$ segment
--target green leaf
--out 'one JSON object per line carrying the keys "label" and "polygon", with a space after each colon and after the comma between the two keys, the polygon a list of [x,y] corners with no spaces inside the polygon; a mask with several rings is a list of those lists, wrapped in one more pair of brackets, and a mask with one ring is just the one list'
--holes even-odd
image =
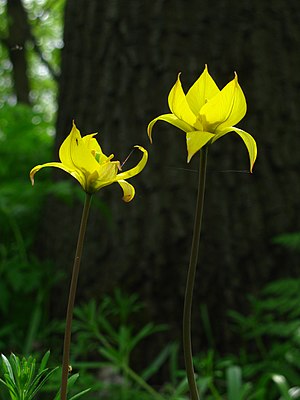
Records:
{"label": "green leaf", "polygon": [[48,350],[43,357],[40,364],[38,372],[40,373],[41,372],[46,368],[50,354],[50,350]]}
{"label": "green leaf", "polygon": [[281,394],[282,395],[284,400],[292,400],[292,398],[289,393],[289,388],[287,384],[286,378],[283,375],[273,374],[271,377],[279,389]]}
{"label": "green leaf", "polygon": [[[49,379],[50,377],[59,367],[56,367],[48,372],[45,376],[39,383],[36,387],[34,391],[32,393],[30,397],[31,400],[40,390]],[[37,383],[40,378],[41,378],[42,374],[43,374],[48,370],[44,370],[38,375],[39,379],[38,378]]]}
{"label": "green leaf", "polygon": [[226,371],[227,391],[228,400],[239,400],[241,399],[242,379],[242,372],[240,367],[238,366],[229,366]]}
{"label": "green leaf", "polygon": [[141,374],[141,377],[146,381],[153,375],[157,372],[169,356],[173,350],[173,343],[171,343],[164,348],[152,362]]}
{"label": "green leaf", "polygon": [[89,389],[86,389],[83,391],[71,397],[69,400],[74,400],[79,398],[83,395],[90,391],[91,389],[92,388],[87,388]]}
{"label": "green leaf", "polygon": [[11,365],[9,361],[5,356],[5,355],[1,354],[2,358],[5,368],[9,375],[12,381],[15,383],[15,381],[13,371]]}

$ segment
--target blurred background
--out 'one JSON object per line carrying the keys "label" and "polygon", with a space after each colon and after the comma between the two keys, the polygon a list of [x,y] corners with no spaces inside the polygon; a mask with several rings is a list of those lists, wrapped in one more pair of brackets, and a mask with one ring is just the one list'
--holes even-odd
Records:
{"label": "blurred background", "polygon": [[[84,319],[84,304],[114,302],[115,313],[119,315],[124,304],[129,304],[126,315],[137,329],[150,323],[157,327],[158,332],[144,339],[144,345],[135,347],[130,357],[137,371],[144,370],[154,357],[172,344],[151,378],[158,387],[170,378],[167,360],[177,344],[178,369],[182,368],[181,331],[182,307],[191,240],[197,184],[197,155],[188,165],[184,133],[161,121],[155,127],[151,146],[146,133],[147,124],[155,117],[168,111],[167,96],[180,71],[185,92],[202,72],[206,63],[220,89],[230,81],[236,71],[247,100],[248,112],[238,126],[252,134],[258,144],[258,158],[252,175],[248,172],[249,162],[245,146],[236,134],[227,135],[210,148],[203,227],[193,309],[193,335],[194,351],[199,357],[199,371],[215,370],[214,359],[240,365],[246,378],[257,383],[265,372],[283,373],[291,385],[300,384],[300,300],[299,296],[300,206],[299,166],[300,160],[299,124],[300,120],[300,4],[294,0],[254,1],[218,0],[213,2],[205,0],[100,1],[94,0],[0,0],[0,343],[0,352],[25,354],[44,352],[49,348],[59,363],[61,351],[63,326],[70,277],[84,195],[75,180],[58,170],[44,170],[37,175],[35,187],[30,186],[29,171],[34,165],[58,160],[58,148],[70,131],[73,119],[82,134],[95,132],[105,154],[114,154],[117,160],[125,160],[134,145],[140,144],[149,150],[149,161],[145,170],[130,182],[136,187],[136,198],[129,204],[122,202],[118,184],[106,187],[94,196],[80,275],[76,302]],[[86,345],[81,335],[74,335],[74,366],[88,360],[95,361],[102,357]],[[139,154],[133,154],[126,163],[125,170],[137,162]],[[132,306],[132,296],[143,308]]]}

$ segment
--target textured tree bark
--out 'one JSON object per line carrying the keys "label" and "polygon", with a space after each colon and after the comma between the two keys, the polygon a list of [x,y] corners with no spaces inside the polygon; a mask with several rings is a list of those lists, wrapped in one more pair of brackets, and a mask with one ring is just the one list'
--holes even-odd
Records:
{"label": "textured tree bark", "polygon": [[22,103],[29,104],[30,100],[29,96],[30,88],[28,76],[28,68],[25,45],[30,36],[30,31],[27,18],[27,15],[22,3],[21,0],[7,0],[8,30],[8,36],[6,41],[9,55],[13,69],[13,75],[14,89],[17,97],[17,101]]}
{"label": "textured tree bark", "polygon": [[[207,305],[215,343],[220,351],[236,349],[237,339],[228,327],[227,309],[244,309],[247,293],[254,293],[266,282],[275,278],[298,275],[299,259],[273,244],[271,238],[280,233],[299,229],[300,213],[298,171],[300,161],[299,128],[299,73],[300,4],[296,0],[265,2],[258,0],[247,2],[220,0],[214,2],[190,0],[187,4],[184,0],[142,2],[138,0],[101,2],[97,0],[67,0],[65,16],[65,28],[56,141],[58,147],[70,130],[72,118],[84,134],[100,130],[98,137],[106,154],[114,153],[119,160],[124,160],[134,144],[141,144],[149,149],[150,159],[145,171],[131,181],[136,189],[136,198],[131,204],[123,204],[118,186],[104,188],[97,196],[98,207],[93,203],[79,285],[79,299],[98,298],[105,292],[110,292],[117,286],[127,291],[138,292],[147,307],[143,318],[168,323],[172,328],[167,335],[168,340],[180,337],[183,298],[192,231],[197,179],[197,159],[186,165],[185,135],[167,124],[159,123],[155,126],[152,147],[146,136],[146,126],[152,118],[168,111],[167,96],[180,70],[185,89],[200,75],[206,62],[211,74],[221,87],[233,78],[233,70],[237,72],[248,102],[248,115],[238,126],[249,131],[257,139],[259,155],[252,175],[248,173],[248,158],[243,143],[234,133],[215,143],[209,151],[207,186],[200,259],[196,281],[193,328],[194,352],[204,350],[207,342],[199,310],[201,302]],[[48,244],[43,247],[43,256],[52,256],[56,261],[57,268],[69,269],[73,255],[80,208],[75,204],[72,208],[52,199],[45,210],[43,236]],[[148,358],[153,355],[156,347],[151,342]],[[65,304],[65,297],[58,296],[59,304]],[[68,178],[57,172],[56,179]],[[146,348],[142,357],[147,360]]]}

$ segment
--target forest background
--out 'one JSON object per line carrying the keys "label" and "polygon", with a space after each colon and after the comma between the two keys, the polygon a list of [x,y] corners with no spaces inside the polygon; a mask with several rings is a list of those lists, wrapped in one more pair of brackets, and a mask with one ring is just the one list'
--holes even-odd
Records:
{"label": "forest background", "polygon": [[[123,203],[115,187],[104,188],[94,197],[76,300],[78,305],[93,299],[100,303],[106,295],[113,296],[116,288],[127,295],[136,294],[144,304],[144,311],[136,317],[135,324],[165,324],[169,327],[132,354],[137,370],[144,368],[166,343],[180,342],[183,299],[196,193],[197,161],[186,164],[185,136],[161,122],[151,146],[146,133],[148,121],[167,111],[167,95],[180,71],[184,87],[188,88],[200,74],[206,64],[219,87],[224,87],[236,70],[248,104],[247,115],[239,126],[254,135],[258,146],[258,158],[252,175],[247,172],[248,158],[242,142],[232,133],[210,149],[203,229],[193,311],[193,339],[195,351],[199,353],[211,350],[221,356],[232,354],[241,365],[240,349],[254,346],[246,333],[255,327],[273,323],[272,332],[260,332],[268,353],[270,344],[281,331],[280,343],[295,333],[300,325],[298,317],[299,261],[300,190],[299,179],[300,151],[299,135],[300,77],[300,5],[295,1],[248,1],[227,0],[207,1],[159,0],[141,2],[137,0],[103,2],[95,0],[0,0],[0,7],[0,272],[0,352],[27,353],[61,347],[61,322],[65,315],[67,292],[83,198],[79,187],[59,171],[42,171],[35,187],[31,187],[28,175],[34,165],[56,160],[59,146],[70,131],[73,119],[83,134],[97,131],[105,154],[114,153],[119,160],[125,160],[133,145],[140,144],[149,150],[149,162],[144,172],[135,178],[136,198],[129,204]],[[271,296],[272,307],[258,311],[256,300],[260,296]],[[261,295],[263,288],[279,279],[280,284],[274,292]],[[283,331],[277,325],[292,318],[293,327]],[[166,372],[161,372],[158,384],[165,380]],[[133,153],[127,165],[137,163]],[[278,305],[279,298],[283,305],[283,312]]]}

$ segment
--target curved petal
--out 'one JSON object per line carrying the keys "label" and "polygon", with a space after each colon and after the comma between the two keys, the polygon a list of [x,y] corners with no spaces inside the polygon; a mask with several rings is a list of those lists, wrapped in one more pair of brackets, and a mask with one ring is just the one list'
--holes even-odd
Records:
{"label": "curved petal", "polygon": [[159,120],[167,122],[171,124],[185,132],[187,132],[193,130],[193,127],[187,123],[179,119],[173,114],[169,113],[170,114],[164,114],[152,120],[149,124],[147,130],[149,138],[152,144],[152,129],[154,124]]}
{"label": "curved petal", "polygon": [[187,101],[191,109],[195,115],[199,115],[198,114],[205,103],[213,97],[220,92],[218,87],[208,71],[207,65],[206,64],[203,72],[196,82],[192,85],[188,92],[186,96]]}
{"label": "curved petal", "polygon": [[233,131],[237,133],[240,136],[244,143],[247,149],[249,155],[250,165],[250,172],[252,173],[253,168],[255,161],[257,157],[257,147],[255,139],[248,133],[245,131],[241,129],[234,127],[230,127],[216,135],[212,141],[212,143],[213,143],[221,137],[226,134]]}
{"label": "curved petal", "polygon": [[143,153],[142,158],[138,164],[133,168],[127,171],[125,171],[117,175],[116,179],[117,181],[130,178],[136,175],[141,172],[144,168],[147,162],[148,158],[148,152],[143,147],[136,145],[135,148],[137,148]]}
{"label": "curved petal", "polygon": [[255,139],[248,133],[241,129],[232,126],[232,130],[235,132],[240,136],[244,143],[248,151],[250,163],[250,171],[252,174],[253,167],[257,157],[257,147]]}
{"label": "curved petal", "polygon": [[235,78],[230,82],[215,96],[203,106],[200,112],[205,129],[212,132],[217,133],[217,131],[234,125],[240,121],[245,115],[247,107],[245,97],[238,81],[237,75],[235,73]]}
{"label": "curved petal", "polygon": [[55,162],[51,162],[35,166],[30,172],[30,177],[32,185],[34,185],[34,175],[41,169],[45,167],[55,167],[63,170],[73,176],[80,184],[83,188],[85,191],[86,189],[86,180],[84,174],[79,170],[75,170],[61,163]]}
{"label": "curved petal", "polygon": [[65,140],[61,146],[59,150],[59,157],[62,163],[66,166],[70,168],[79,169],[86,173],[91,174],[97,169],[99,165],[95,158],[92,154],[88,147],[86,146],[85,142],[82,138],[79,131],[73,121],[73,126],[71,132]]}
{"label": "curved petal", "polygon": [[121,187],[123,191],[123,201],[128,202],[129,202],[134,198],[135,194],[135,190],[133,186],[126,181],[124,180],[119,180],[118,182]]}
{"label": "curved petal", "polygon": [[193,126],[196,124],[197,120],[196,116],[192,111],[187,101],[185,94],[184,94],[180,80],[180,74],[178,74],[177,80],[175,84],[171,90],[168,97],[168,101],[169,107],[171,111],[176,117],[190,125]]}
{"label": "curved petal", "polygon": [[210,141],[215,135],[209,132],[197,131],[187,132],[186,139],[188,155],[187,162],[191,162],[190,161],[194,154],[198,151]]}

